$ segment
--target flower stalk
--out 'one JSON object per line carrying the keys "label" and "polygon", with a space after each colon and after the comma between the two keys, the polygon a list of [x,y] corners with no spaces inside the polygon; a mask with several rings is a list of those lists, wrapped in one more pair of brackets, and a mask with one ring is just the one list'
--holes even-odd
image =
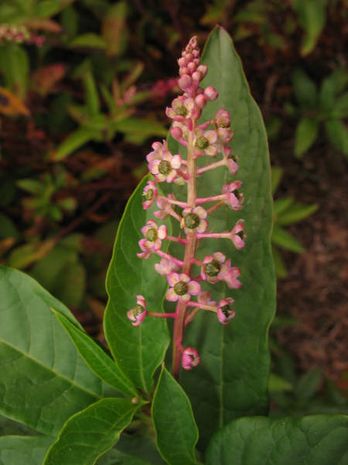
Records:
{"label": "flower stalk", "polygon": [[[237,180],[221,186],[220,193],[200,198],[197,191],[197,177],[208,175],[214,169],[227,169],[230,175],[235,175],[238,169],[237,161],[232,155],[230,144],[233,135],[230,125],[230,114],[226,109],[219,109],[212,120],[200,122],[202,110],[211,101],[218,97],[218,91],[211,86],[202,89],[200,83],[207,73],[207,67],[200,62],[200,53],[197,43],[197,37],[192,37],[178,61],[179,67],[178,85],[183,94],[173,100],[172,105],[166,109],[166,114],[172,121],[170,132],[182,147],[182,153],[172,154],[166,141],[153,143],[152,150],[147,156],[148,165],[152,178],[145,187],[143,193],[143,208],[147,209],[157,204],[158,210],[153,213],[159,221],[171,216],[180,223],[181,233],[177,236],[168,235],[166,226],[153,219],[148,220],[142,229],[143,238],[139,242],[140,250],[138,257],[144,259],[156,254],[161,260],[155,264],[155,271],[167,279],[168,285],[166,300],[169,306],[175,304],[175,311],[147,311],[145,297],[137,295],[137,305],[127,312],[133,326],[138,326],[148,317],[169,318],[173,320],[173,340],[172,369],[174,376],[178,376],[181,367],[186,370],[191,370],[200,363],[200,357],[196,348],[184,347],[184,330],[200,311],[215,313],[219,324],[226,325],[236,316],[232,297],[226,297],[218,302],[212,300],[206,288],[219,282],[223,282],[231,289],[241,288],[239,269],[231,264],[231,260],[219,251],[213,250],[210,256],[196,257],[198,246],[203,239],[230,239],[237,250],[245,246],[244,221],[240,219],[230,231],[216,232],[209,231],[209,215],[218,208],[226,207],[234,211],[239,211],[243,205],[243,196],[240,192],[241,182]],[[173,193],[166,195],[160,194],[160,183],[175,184],[180,189],[186,189],[186,200],[178,200]],[[177,257],[163,251],[162,247],[165,241],[182,245],[182,253]],[[198,168],[197,161],[202,158],[215,159]],[[197,275],[197,267],[201,268]]]}

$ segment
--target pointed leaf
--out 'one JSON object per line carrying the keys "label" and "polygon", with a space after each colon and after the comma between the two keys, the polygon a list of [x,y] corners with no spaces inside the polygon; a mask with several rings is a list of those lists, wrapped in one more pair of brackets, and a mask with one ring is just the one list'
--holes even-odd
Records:
{"label": "pointed leaf", "polygon": [[137,327],[132,326],[126,315],[127,311],[135,305],[137,295],[141,294],[146,298],[149,308],[159,312],[166,287],[165,279],[154,272],[153,268],[156,258],[141,260],[136,255],[139,250],[138,242],[141,237],[140,229],[153,214],[153,210],[143,210],[141,195],[147,179],[145,178],[140,184],[130,199],[120,222],[115,243],[113,255],[108,272],[107,281],[107,287],[109,298],[104,321],[106,339],[113,355],[119,365],[136,386],[148,392],[152,386],[152,378],[156,369],[162,362],[168,343],[168,336],[166,322],[159,318],[147,318],[141,326]]}
{"label": "pointed leaf", "polygon": [[329,139],[333,146],[335,147],[348,157],[348,130],[343,121],[337,120],[331,120],[326,122],[325,127],[326,132]]}
{"label": "pointed leaf", "polygon": [[298,240],[294,238],[291,234],[279,226],[275,225],[272,232],[272,243],[287,250],[297,253],[301,253],[305,250]]}
{"label": "pointed leaf", "polygon": [[86,363],[97,376],[115,388],[119,391],[132,395],[136,395],[135,389],[119,367],[90,336],[69,320],[65,315],[55,311],[56,316],[63,325],[70,336],[76,347]]}
{"label": "pointed leaf", "polygon": [[195,453],[195,446],[198,440],[198,430],[194,419],[190,402],[185,393],[181,387],[167,370],[163,367],[156,389],[154,396],[152,409],[154,425],[156,431],[158,448],[162,456],[169,465],[193,465],[197,464]]}
{"label": "pointed leaf", "polygon": [[[204,446],[212,432],[237,416],[263,413],[267,407],[267,388],[269,371],[268,328],[274,313],[275,303],[275,277],[271,253],[270,240],[272,220],[272,207],[269,156],[265,130],[260,112],[251,95],[240,61],[229,36],[223,28],[216,28],[210,36],[203,55],[203,61],[209,66],[204,85],[212,85],[218,89],[220,98],[206,107],[201,121],[212,119],[219,108],[225,108],[231,112],[234,135],[232,145],[234,153],[238,156],[240,168],[235,179],[239,179],[244,183],[242,188],[246,203],[240,212],[233,213],[227,208],[218,210],[210,216],[209,226],[212,231],[229,231],[239,218],[244,218],[248,245],[241,251],[236,251],[229,240],[206,240],[200,244],[198,254],[199,259],[219,250],[232,260],[233,264],[240,268],[243,287],[236,291],[231,291],[222,285],[210,286],[213,298],[217,301],[227,296],[234,297],[237,317],[230,325],[222,327],[213,314],[198,315],[189,327],[185,336],[185,344],[196,347],[201,355],[201,365],[189,373],[182,373],[182,380],[191,400]],[[198,191],[200,197],[219,194],[223,185],[232,178],[223,167],[199,178]]]}
{"label": "pointed leaf", "polygon": [[295,136],[295,157],[299,158],[311,147],[317,138],[319,130],[319,122],[312,118],[303,117],[300,121],[296,129]]}
{"label": "pointed leaf", "polygon": [[294,418],[288,417],[277,419],[273,419],[258,417],[241,419],[233,422],[227,426],[214,437],[209,446],[206,464],[211,465],[274,465],[346,465],[348,461],[348,415],[314,415],[301,418]]}
{"label": "pointed leaf", "polygon": [[94,139],[97,132],[90,129],[80,128],[70,134],[60,145],[54,153],[53,151],[51,158],[56,161],[60,161],[68,156],[73,152],[78,149],[86,143]]}
{"label": "pointed leaf", "polygon": [[96,401],[102,393],[100,380],[90,371],[76,350],[69,337],[51,312],[50,307],[56,308],[73,321],[75,320],[66,307],[48,293],[35,281],[21,272],[0,266],[0,364],[7,375],[0,378],[0,414],[21,422],[41,432],[52,434],[57,432],[67,418],[77,411]]}
{"label": "pointed leaf", "polygon": [[47,450],[53,439],[49,437],[41,436],[2,436],[0,439],[0,465],[36,465],[41,464]]}
{"label": "pointed leaf", "polygon": [[44,461],[44,465],[91,465],[95,464],[97,459],[114,445],[118,440],[121,432],[130,423],[135,412],[138,407],[134,405],[128,400],[109,398],[101,400],[72,416],[63,427],[56,441],[50,448]]}
{"label": "pointed leaf", "polygon": [[293,86],[295,95],[299,103],[306,109],[315,107],[317,102],[317,89],[315,84],[309,77],[302,69],[296,69],[292,75]]}
{"label": "pointed leaf", "polygon": [[277,220],[277,224],[282,225],[287,225],[299,222],[307,218],[317,211],[319,205],[313,204],[308,205],[297,202],[295,202],[287,209],[281,212],[278,212]]}

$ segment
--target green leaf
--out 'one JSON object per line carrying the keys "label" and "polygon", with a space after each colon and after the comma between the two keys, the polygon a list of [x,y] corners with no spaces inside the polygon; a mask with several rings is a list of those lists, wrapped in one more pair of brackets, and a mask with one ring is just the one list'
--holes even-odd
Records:
{"label": "green leaf", "polygon": [[115,449],[110,450],[105,456],[98,460],[97,465],[153,465],[149,462],[141,459],[121,452]]}
{"label": "green leaf", "polygon": [[306,403],[312,398],[314,397],[315,393],[319,390],[323,380],[323,375],[321,370],[315,367],[306,373],[301,377],[296,385],[295,392],[296,397],[300,400]]}
{"label": "green leaf", "polygon": [[294,199],[291,197],[285,197],[287,198],[278,199],[274,201],[273,207],[273,211],[275,218],[275,222],[277,223],[278,222],[278,218],[283,212],[288,210],[294,202]]}
{"label": "green leaf", "polygon": [[304,35],[301,48],[301,54],[304,56],[308,55],[315,47],[326,22],[326,14],[327,0],[293,0],[292,4],[298,16],[300,24],[304,30]]}
{"label": "green leaf", "polygon": [[119,225],[115,243],[114,250],[107,277],[107,289],[109,297],[104,320],[105,335],[112,353],[121,368],[136,386],[147,392],[151,391],[153,374],[162,361],[169,341],[166,322],[159,318],[147,318],[141,326],[137,327],[132,326],[126,315],[127,311],[136,304],[136,295],[143,294],[150,308],[160,312],[167,283],[163,277],[154,272],[153,267],[157,259],[153,258],[142,260],[135,255],[140,251],[138,242],[142,235],[140,230],[146,222],[153,214],[153,209],[143,210],[142,205],[142,192],[147,180],[146,177],[136,189],[129,201]]}
{"label": "green leaf", "polygon": [[124,133],[127,140],[135,144],[141,144],[148,138],[156,135],[165,137],[167,134],[167,129],[163,125],[163,124],[153,119],[144,119],[132,117],[119,121],[114,125],[114,129],[116,129],[121,132]]}
{"label": "green leaf", "polygon": [[315,84],[302,69],[296,69],[292,75],[292,79],[294,91],[296,97],[298,101],[304,109],[315,108],[317,104],[317,89]]}
{"label": "green leaf", "polygon": [[272,194],[274,194],[278,188],[282,179],[283,175],[283,169],[279,167],[274,167],[274,165],[271,169],[271,186]]}
{"label": "green leaf", "polygon": [[0,439],[0,465],[36,465],[41,464],[47,450],[53,439],[48,437],[40,436],[2,436]]}
{"label": "green leaf", "polygon": [[35,281],[21,272],[0,266],[0,364],[7,375],[0,378],[0,414],[25,424],[39,431],[53,435],[72,414],[97,400],[102,394],[101,382],[88,368],[76,350],[69,337],[49,309],[53,306],[73,321],[75,320],[66,307],[48,293]]}
{"label": "green leaf", "polygon": [[321,86],[320,91],[320,102],[321,108],[325,111],[330,112],[335,104],[336,96],[343,92],[348,82],[348,73],[346,69],[342,68],[338,68],[332,72],[329,76],[325,78]]}
{"label": "green leaf", "polygon": [[303,246],[289,233],[285,230],[279,226],[275,225],[272,232],[272,243],[284,249],[297,253],[302,253],[304,250]]}
{"label": "green leaf", "polygon": [[303,117],[297,126],[295,134],[295,157],[299,158],[311,147],[317,138],[319,131],[319,122],[315,119]]}
{"label": "green leaf", "polygon": [[304,204],[297,202],[295,202],[289,205],[289,208],[277,213],[277,225],[287,225],[299,222],[307,218],[317,211],[319,205],[313,204]]}
{"label": "green leaf", "polygon": [[333,120],[325,122],[325,129],[328,137],[333,146],[335,147],[345,155],[348,157],[348,130],[343,122],[339,120]]}
{"label": "green leaf", "polygon": [[75,38],[69,43],[70,47],[77,48],[81,48],[104,49],[106,48],[106,44],[103,38],[100,36],[96,34],[92,33],[85,33]]}
{"label": "green leaf", "polygon": [[52,158],[56,161],[59,161],[66,158],[68,156],[73,152],[78,149],[86,143],[94,139],[96,132],[90,129],[80,128],[70,134],[59,146],[56,151],[52,154]]}
{"label": "green leaf", "polygon": [[19,239],[20,235],[14,223],[11,219],[11,218],[4,214],[0,213],[0,239],[9,238]]}
{"label": "green leaf", "polygon": [[24,48],[16,44],[11,43],[0,47],[0,67],[6,86],[16,93],[17,96],[23,99],[26,95],[28,84],[29,74],[30,68],[28,55]]}
{"label": "green leaf", "polygon": [[153,400],[152,410],[154,426],[156,431],[158,448],[162,456],[169,465],[193,465],[197,464],[195,453],[195,446],[198,440],[198,430],[194,419],[190,402],[185,393],[181,387],[167,370],[163,368],[157,385]]}
{"label": "green leaf", "polygon": [[209,446],[206,465],[306,465],[348,465],[348,415],[314,415],[301,418],[294,418],[288,417],[277,419],[273,419],[258,417],[240,419],[231,423],[216,435]]}
{"label": "green leaf", "polygon": [[275,268],[277,278],[285,278],[288,274],[286,266],[281,254],[281,253],[274,245],[272,248],[272,252]]}
{"label": "green leaf", "polygon": [[64,425],[56,441],[50,448],[48,452],[43,465],[93,465],[99,457],[112,447],[118,440],[121,432],[131,421],[134,414],[138,407],[132,404],[130,400],[107,398],[99,401],[72,416]]}
{"label": "green leaf", "polygon": [[84,75],[83,80],[85,91],[85,96],[87,109],[89,115],[93,116],[98,114],[100,110],[100,101],[95,81],[94,77],[91,71],[89,69]]}
{"label": "green leaf", "polygon": [[[240,61],[229,36],[224,29],[217,27],[210,36],[204,50],[203,61],[209,68],[203,85],[213,85],[219,92],[219,98],[206,107],[201,121],[212,119],[219,108],[225,108],[231,112],[234,135],[232,146],[234,152],[239,159],[240,168],[236,178],[242,180],[245,204],[241,212],[234,213],[226,207],[216,211],[208,220],[212,231],[229,231],[239,218],[244,218],[248,245],[238,252],[228,240],[207,239],[200,244],[198,254],[199,259],[218,250],[231,259],[232,263],[240,268],[243,287],[237,291],[230,290],[221,284],[208,287],[216,301],[228,296],[234,297],[237,317],[229,326],[222,326],[210,311],[198,315],[187,329],[184,344],[198,348],[201,356],[201,364],[189,373],[182,373],[182,381],[191,401],[202,439],[202,448],[214,430],[236,417],[248,414],[261,414],[266,411],[268,402],[267,393],[269,370],[268,327],[273,317],[275,305],[275,277],[270,244],[272,220],[272,205],[269,156],[265,130],[260,112],[251,95]],[[199,197],[219,194],[224,183],[231,182],[231,177],[223,167],[199,178],[198,189]],[[173,146],[175,154],[178,146]]]}
{"label": "green leaf", "polygon": [[41,0],[37,2],[33,11],[33,17],[49,17],[53,16],[57,14],[67,6],[74,1],[72,0]]}
{"label": "green leaf", "polygon": [[338,97],[337,101],[334,103],[330,117],[336,119],[344,118],[348,117],[348,93],[346,93]]}
{"label": "green leaf", "polygon": [[96,342],[64,315],[58,312],[55,312],[56,316],[67,331],[79,352],[92,371],[100,378],[115,388],[119,391],[124,392],[133,396],[137,394],[132,384],[123,373],[120,368],[104,351]]}
{"label": "green leaf", "polygon": [[291,383],[290,383],[285,379],[277,374],[271,373],[270,375],[268,387],[270,392],[279,392],[290,391],[293,389]]}

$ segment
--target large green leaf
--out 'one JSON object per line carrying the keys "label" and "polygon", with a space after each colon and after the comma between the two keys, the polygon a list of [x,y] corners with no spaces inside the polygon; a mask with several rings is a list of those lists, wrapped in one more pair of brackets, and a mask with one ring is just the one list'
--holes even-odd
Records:
{"label": "large green leaf", "polygon": [[66,329],[75,345],[83,358],[87,364],[96,375],[119,391],[120,391],[129,395],[136,395],[136,391],[130,380],[128,380],[116,362],[112,360],[96,342],[64,315],[56,311],[56,316]]}
{"label": "large green leaf", "polygon": [[73,317],[65,306],[53,297],[31,278],[21,272],[0,266],[0,365],[5,376],[0,378],[0,413],[34,428],[38,431],[50,434],[56,433],[62,425],[72,414],[97,400],[102,394],[101,381],[87,367],[69,337],[51,312],[50,307],[54,307],[74,321]]}
{"label": "large green leaf", "polygon": [[348,416],[342,415],[314,415],[301,418],[295,418],[287,417],[279,419],[272,419],[259,417],[242,419],[232,422],[214,437],[208,449],[207,456],[207,465],[330,465],[348,465]]}
{"label": "large green leaf", "polygon": [[165,368],[163,368],[156,389],[154,396],[152,409],[154,425],[157,435],[157,442],[160,453],[169,465],[193,465],[197,464],[195,453],[195,446],[198,440],[198,432],[191,408],[190,402],[182,388]]}
{"label": "large green leaf", "polygon": [[44,461],[44,465],[93,465],[101,455],[111,448],[117,441],[122,430],[130,423],[135,412],[138,406],[132,404],[130,400],[110,398],[99,400],[82,411],[72,416],[63,427],[56,441],[50,448]]}
{"label": "large green leaf", "polygon": [[[232,259],[233,264],[240,267],[243,287],[236,291],[230,291],[220,283],[213,286],[206,286],[212,293],[214,299],[218,300],[231,295],[236,301],[237,318],[225,328],[219,324],[214,314],[199,314],[188,329],[185,343],[198,349],[201,355],[201,365],[190,372],[182,374],[182,380],[191,400],[204,445],[212,432],[238,416],[264,413],[267,408],[267,387],[269,371],[268,329],[274,313],[275,303],[275,279],[270,244],[272,213],[269,155],[265,130],[260,112],[251,95],[240,61],[229,36],[224,29],[217,27],[210,36],[203,54],[203,62],[208,65],[208,73],[203,84],[216,86],[220,97],[213,103],[208,104],[201,121],[212,119],[219,108],[224,107],[231,112],[234,135],[232,146],[235,154],[239,159],[240,168],[235,179],[242,180],[245,199],[243,211],[235,213],[225,207],[210,215],[209,226],[212,231],[229,231],[239,218],[244,218],[247,237],[246,248],[237,252],[230,241],[211,239],[202,241],[198,251],[199,259],[219,250]],[[199,177],[198,190],[200,197],[219,194],[223,185],[233,179],[223,167]]]}
{"label": "large green leaf", "polygon": [[125,212],[119,226],[112,259],[108,272],[107,281],[107,287],[109,298],[104,321],[106,338],[114,357],[123,370],[135,384],[138,387],[146,391],[151,391],[153,373],[163,360],[168,343],[168,336],[166,323],[163,319],[155,318],[147,318],[141,326],[137,327],[132,326],[126,316],[127,310],[135,306],[136,295],[141,294],[147,299],[149,309],[159,312],[166,287],[166,280],[152,269],[157,258],[141,260],[136,255],[139,250],[138,242],[141,237],[140,229],[152,215],[152,210],[143,210],[141,195],[146,181],[146,177],[140,184],[128,202]]}
{"label": "large green leaf", "polygon": [[100,459],[97,463],[97,465],[153,465],[149,462],[141,459],[121,452],[115,449],[113,449]]}
{"label": "large green leaf", "polygon": [[52,438],[41,436],[4,436],[0,438],[0,465],[37,465],[41,464],[48,447],[52,441]]}

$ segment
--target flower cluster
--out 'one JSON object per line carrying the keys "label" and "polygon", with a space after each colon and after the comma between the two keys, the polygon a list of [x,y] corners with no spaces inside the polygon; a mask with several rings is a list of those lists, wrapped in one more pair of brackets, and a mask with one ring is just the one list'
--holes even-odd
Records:
{"label": "flower cluster", "polygon": [[[232,153],[230,145],[233,136],[229,112],[225,109],[219,109],[210,121],[199,122],[204,107],[219,96],[217,91],[212,85],[204,88],[200,85],[207,72],[207,66],[201,64],[197,38],[193,36],[178,61],[179,67],[178,85],[182,92],[166,110],[166,114],[172,121],[170,132],[172,136],[183,148],[180,153],[172,153],[166,141],[152,143],[152,150],[147,156],[148,167],[152,177],[147,183],[143,191],[143,209],[157,208],[153,214],[155,218],[148,220],[141,230],[143,236],[139,243],[140,251],[137,256],[145,260],[154,255],[160,258],[155,265],[156,272],[165,277],[168,284],[166,299],[168,303],[175,303],[175,311],[166,313],[147,311],[144,296],[137,296],[137,305],[128,312],[128,317],[134,326],[141,324],[146,316],[173,318],[174,322],[173,361],[173,372],[177,375],[180,365],[186,370],[190,370],[199,364],[200,358],[196,348],[182,346],[184,329],[193,319],[198,311],[207,311],[215,313],[217,320],[223,325],[227,324],[236,316],[232,297],[226,297],[219,301],[214,301],[206,288],[221,282],[231,289],[237,289],[241,287],[239,268],[231,263],[231,259],[220,251],[212,251],[211,255],[200,257],[195,256],[200,242],[206,239],[228,239],[238,251],[245,246],[244,221],[240,218],[229,231],[217,232],[210,231],[209,216],[219,208],[228,208],[237,212],[243,207],[242,182],[236,179],[220,187],[218,194],[207,197],[198,197],[196,179],[213,170],[223,167],[232,175],[237,174],[238,164]],[[170,236],[166,226],[159,221],[171,216],[178,223],[181,231],[178,236]],[[186,193],[186,199],[182,201],[183,195],[178,198],[172,193],[164,195],[159,187],[161,183],[178,185],[175,191]],[[177,257],[166,252],[167,248],[162,246],[170,241],[182,245],[182,253]]]}
{"label": "flower cluster", "polygon": [[42,36],[32,32],[25,25],[20,25],[0,24],[0,44],[4,42],[25,43],[32,44],[41,47],[46,39]]}

